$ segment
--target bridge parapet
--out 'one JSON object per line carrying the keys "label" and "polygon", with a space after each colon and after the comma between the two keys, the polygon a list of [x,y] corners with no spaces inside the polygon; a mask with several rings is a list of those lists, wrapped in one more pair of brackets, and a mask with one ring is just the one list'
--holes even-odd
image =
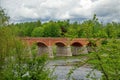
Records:
{"label": "bridge parapet", "polygon": [[76,42],[82,44],[82,46],[86,45],[90,42],[85,38],[76,38],[72,39],[68,38],[49,38],[51,37],[45,38],[40,38],[42,37],[38,38],[30,37],[26,37],[21,39],[25,41],[30,45],[34,44],[32,43],[36,43],[40,42],[46,44],[47,46],[51,46],[54,45],[59,42],[64,44],[67,45],[65,46],[70,45]]}

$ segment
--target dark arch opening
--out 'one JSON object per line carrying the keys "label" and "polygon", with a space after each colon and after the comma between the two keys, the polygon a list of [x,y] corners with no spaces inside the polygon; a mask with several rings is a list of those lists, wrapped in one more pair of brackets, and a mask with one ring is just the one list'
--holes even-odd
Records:
{"label": "dark arch opening", "polygon": [[81,54],[82,50],[82,44],[78,42],[75,42],[71,44],[71,49],[72,55],[76,56],[77,55]]}
{"label": "dark arch opening", "polygon": [[64,47],[66,45],[63,43],[59,42],[55,44],[60,47]]}
{"label": "dark arch opening", "polygon": [[37,43],[38,49],[38,55],[42,55],[43,54],[48,53],[48,49],[47,45],[41,42],[39,42]]}
{"label": "dark arch opening", "polygon": [[54,45],[56,45],[56,56],[65,56],[67,53],[67,48],[64,43],[60,42],[58,42]]}
{"label": "dark arch opening", "polygon": [[47,47],[47,45],[43,44],[45,43],[39,42],[38,41],[37,45],[43,47]]}
{"label": "dark arch opening", "polygon": [[82,44],[78,43],[80,42],[76,42],[71,45],[72,46],[82,47]]}

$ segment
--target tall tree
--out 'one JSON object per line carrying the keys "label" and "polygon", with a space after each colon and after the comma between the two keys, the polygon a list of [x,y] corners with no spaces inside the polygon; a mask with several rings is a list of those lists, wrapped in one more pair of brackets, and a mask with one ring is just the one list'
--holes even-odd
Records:
{"label": "tall tree", "polygon": [[43,24],[44,30],[44,37],[60,37],[61,35],[61,30],[59,26],[57,25],[59,24],[54,23],[56,22],[51,21],[48,23]]}
{"label": "tall tree", "polygon": [[9,17],[5,14],[4,10],[0,7],[0,27],[3,26],[4,26],[8,23],[9,19]]}
{"label": "tall tree", "polygon": [[34,28],[34,30],[32,32],[31,36],[36,37],[43,37],[44,33],[44,28],[42,27],[38,27]]}

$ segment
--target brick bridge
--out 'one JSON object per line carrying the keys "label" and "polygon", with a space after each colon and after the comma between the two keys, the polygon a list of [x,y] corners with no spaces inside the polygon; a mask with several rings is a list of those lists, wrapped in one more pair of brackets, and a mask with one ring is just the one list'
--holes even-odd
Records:
{"label": "brick bridge", "polygon": [[88,46],[90,45],[89,39],[88,41],[86,38],[76,38],[72,39],[68,38],[48,38],[50,37],[46,38],[40,38],[26,37],[27,38],[22,38],[22,40],[26,41],[29,45],[36,44],[38,47],[38,55],[40,55],[44,53],[48,53],[49,57],[54,57],[53,54],[54,53],[56,53],[56,56],[70,56],[75,55],[84,54],[88,53],[90,49],[89,48]]}

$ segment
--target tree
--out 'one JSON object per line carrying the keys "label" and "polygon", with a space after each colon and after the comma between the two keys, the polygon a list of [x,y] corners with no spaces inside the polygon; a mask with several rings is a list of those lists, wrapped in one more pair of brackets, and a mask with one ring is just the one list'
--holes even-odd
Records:
{"label": "tree", "polygon": [[[0,71],[1,73],[1,68],[4,63],[4,60],[7,55],[7,51],[9,51],[9,46],[10,46],[14,43],[10,42],[9,41],[8,39],[10,38],[11,41],[12,37],[11,39],[11,33],[10,29],[9,29],[5,27],[2,26],[5,26],[9,19],[9,17],[5,14],[4,10],[0,7]],[[7,33],[8,33],[8,34],[7,35]],[[8,45],[9,44],[11,45]]]}
{"label": "tree", "polygon": [[42,27],[38,27],[34,28],[34,30],[32,32],[31,36],[34,37],[43,37],[44,33],[42,32],[44,32],[44,28]]}
{"label": "tree", "polygon": [[[5,59],[10,56],[12,55],[12,49],[14,49],[15,45],[14,43],[16,42],[15,36],[12,32],[12,30],[8,27],[0,27],[0,75],[2,75],[2,71],[3,69],[2,68],[5,64]],[[2,80],[1,77],[0,79]]]}
{"label": "tree", "polygon": [[61,35],[61,30],[59,26],[57,26],[59,25],[54,22],[52,20],[51,22],[43,24],[44,32],[44,37],[60,37]]}
{"label": "tree", "polygon": [[106,32],[109,38],[116,38],[117,37],[117,33],[118,31],[116,30],[120,30],[120,27],[116,29],[116,26],[112,23],[107,23],[106,28]]}
{"label": "tree", "polygon": [[116,39],[108,39],[107,42],[103,40],[105,44],[102,44],[100,47],[100,44],[97,48],[97,51],[94,51],[92,55],[91,54],[91,59],[90,59],[93,63],[96,70],[96,68],[98,69],[103,73],[102,80],[119,80],[120,78],[119,74],[120,76],[119,70],[120,72],[120,45],[119,47],[120,43],[120,40]]}
{"label": "tree", "polygon": [[[54,79],[50,76],[51,74],[51,73],[48,68],[47,70],[45,66],[47,58],[46,56],[40,57],[30,54],[30,50],[32,52],[29,48],[31,47],[26,46],[25,43],[23,43],[18,37],[17,38],[15,33],[14,30],[15,30],[14,27],[4,26],[5,27],[0,27],[0,80],[33,80],[31,79],[36,80],[52,80]],[[5,25],[7,20],[3,19],[2,23],[0,25],[2,24],[2,26],[3,26],[5,22]],[[7,17],[4,15],[2,15],[2,17]],[[1,18],[1,14],[0,16]]]}
{"label": "tree", "polygon": [[64,37],[66,32],[67,32],[70,25],[69,20],[66,20],[62,21],[58,21],[57,23],[61,30],[61,37]]}
{"label": "tree", "polygon": [[0,7],[0,27],[3,26],[4,26],[8,23],[9,19],[9,17],[5,14],[4,10]]}
{"label": "tree", "polygon": [[78,36],[78,30],[77,32],[78,27],[74,24],[73,24],[69,26],[69,29],[68,27],[66,34],[65,32],[65,37],[73,38],[77,38]]}

